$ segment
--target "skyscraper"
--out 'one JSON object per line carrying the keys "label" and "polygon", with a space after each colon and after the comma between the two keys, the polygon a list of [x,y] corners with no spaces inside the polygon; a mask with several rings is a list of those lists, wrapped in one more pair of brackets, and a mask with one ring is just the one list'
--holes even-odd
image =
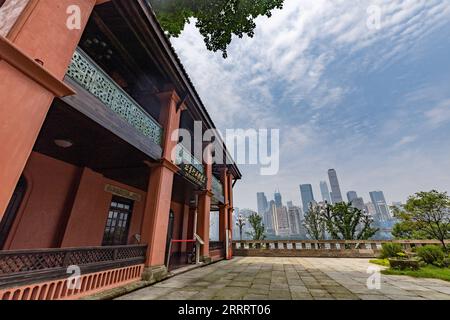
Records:
{"label": "skyscraper", "polygon": [[332,202],[334,204],[341,202],[343,202],[343,200],[338,180],[336,170],[334,169],[329,169],[328,172],[329,179],[331,188],[331,192]]}
{"label": "skyscraper", "polygon": [[352,205],[353,207],[358,209],[362,211],[364,211],[365,207],[364,201],[362,197],[358,197],[352,200]]}
{"label": "skyscraper", "polygon": [[331,204],[331,199],[329,190],[328,185],[326,181],[321,181],[320,183],[320,187],[322,198],[322,200],[327,202],[327,203]]}
{"label": "skyscraper", "polygon": [[276,191],[274,195],[275,204],[278,208],[282,207],[282,197],[280,192],[278,191]]}
{"label": "skyscraper", "polygon": [[300,211],[298,207],[292,206],[288,208],[289,227],[291,236],[292,235],[298,235],[300,232],[300,224],[301,226],[300,217]]}
{"label": "skyscraper", "polygon": [[300,187],[301,198],[303,207],[303,212],[306,213],[308,212],[310,203],[314,202],[314,197],[313,193],[312,186],[311,184],[301,184]]}
{"label": "skyscraper", "polygon": [[264,215],[268,208],[268,205],[267,198],[263,192],[258,192],[257,195],[257,210],[258,214],[264,217]]}
{"label": "skyscraper", "polygon": [[391,217],[388,205],[387,204],[384,195],[382,191],[374,191],[369,193],[373,204],[374,205],[377,217],[380,221],[386,221],[390,219]]}
{"label": "skyscraper", "polygon": [[358,198],[357,193],[356,191],[349,191],[348,190],[347,195],[348,202],[352,202],[354,199]]}
{"label": "skyscraper", "polygon": [[265,226],[268,234],[277,234],[278,232],[278,224],[277,219],[275,201],[271,200],[268,205],[268,209],[265,214],[264,218],[265,222]]}

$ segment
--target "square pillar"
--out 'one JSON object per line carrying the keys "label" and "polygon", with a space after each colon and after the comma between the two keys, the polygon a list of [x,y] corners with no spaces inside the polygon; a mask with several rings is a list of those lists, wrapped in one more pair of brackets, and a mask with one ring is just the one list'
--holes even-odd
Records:
{"label": "square pillar", "polygon": [[146,268],[143,274],[143,280],[161,280],[167,273],[167,269],[165,265],[166,247],[168,227],[172,193],[174,174],[178,172],[179,168],[174,163],[175,159],[171,160],[171,151],[176,145],[177,141],[171,141],[172,133],[179,128],[182,107],[177,109],[177,105],[180,100],[175,91],[172,90],[158,95],[161,103],[160,123],[164,126],[163,149],[163,154],[162,158],[158,164],[149,164],[151,169],[144,213],[142,221],[141,234],[141,242],[148,244],[145,265]]}
{"label": "square pillar", "polygon": [[[0,146],[0,180],[2,184],[0,191],[0,220],[3,215],[31,152],[51,104],[54,98],[75,93],[62,82],[68,66],[97,0],[60,0],[58,1],[31,1],[25,10],[21,12],[19,16],[11,18],[17,19],[5,38],[0,35],[0,95],[3,103],[0,109],[0,135],[2,139]],[[71,5],[78,5],[81,10],[81,29],[69,30],[66,24],[68,17],[66,10]]]}

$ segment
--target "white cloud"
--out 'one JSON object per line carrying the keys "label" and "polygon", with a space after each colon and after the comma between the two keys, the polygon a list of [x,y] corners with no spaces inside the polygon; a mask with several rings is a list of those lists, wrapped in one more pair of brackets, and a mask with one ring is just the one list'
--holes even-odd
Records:
{"label": "white cloud", "polygon": [[[367,145],[367,132],[378,128],[380,136],[387,137],[404,129],[410,116],[420,111],[421,116],[425,115],[430,126],[440,126],[450,119],[449,105],[435,103],[434,109],[417,111],[405,108],[395,113],[396,117],[385,121],[385,127],[379,127],[370,116],[362,115],[358,118],[343,116],[346,98],[354,93],[355,85],[353,75],[357,73],[371,74],[394,66],[417,48],[421,40],[427,37],[450,20],[450,0],[286,0],[284,9],[275,11],[271,18],[262,17],[258,19],[254,38],[235,39],[229,49],[229,59],[223,60],[220,53],[214,54],[205,49],[203,40],[193,24],[188,25],[180,38],[173,40],[174,45],[213,119],[219,128],[280,128],[282,136],[282,154],[280,175],[273,177],[255,177],[251,168],[243,168],[244,174],[249,173],[253,177],[238,185],[237,205],[253,206],[256,190],[267,185],[267,193],[278,187],[294,200],[298,198],[298,183],[319,181],[327,169],[342,164],[341,173],[363,191],[366,180],[358,176],[359,172],[370,170],[371,166],[378,167],[381,154],[388,151],[375,150]],[[368,30],[367,25],[367,8],[371,5],[379,5],[382,13],[380,30]],[[389,146],[409,146],[417,138],[415,132],[406,132]],[[386,175],[378,173],[380,178],[371,177],[381,188]],[[408,167],[399,161],[391,161],[388,165]],[[345,140],[337,139],[343,132],[347,132]],[[394,168],[385,172],[395,174]],[[339,74],[334,68],[339,65]],[[354,154],[352,161],[346,160]],[[283,133],[291,134],[283,138]]]}
{"label": "white cloud", "polygon": [[424,113],[427,119],[429,124],[433,127],[438,127],[449,122],[450,122],[450,99],[440,103],[439,105]]}

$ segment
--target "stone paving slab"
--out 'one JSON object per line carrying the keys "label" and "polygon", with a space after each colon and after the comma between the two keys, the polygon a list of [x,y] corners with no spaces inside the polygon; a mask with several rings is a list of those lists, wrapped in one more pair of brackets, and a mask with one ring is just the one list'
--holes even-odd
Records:
{"label": "stone paving slab", "polygon": [[237,257],[230,261],[223,261],[184,273],[151,286],[118,298],[122,300],[154,300],[158,299],[181,300],[318,300],[436,300],[450,300],[450,282],[434,279],[415,278],[404,276],[381,275],[381,289],[368,289],[367,280],[370,275],[368,268],[377,266],[370,264],[368,259],[334,258],[264,257]]}

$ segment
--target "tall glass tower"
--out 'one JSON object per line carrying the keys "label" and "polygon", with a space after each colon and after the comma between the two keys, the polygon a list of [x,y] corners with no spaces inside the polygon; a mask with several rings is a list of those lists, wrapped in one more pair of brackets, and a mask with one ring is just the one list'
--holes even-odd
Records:
{"label": "tall glass tower", "polygon": [[303,212],[306,213],[309,211],[309,204],[315,201],[311,184],[301,184],[300,187],[301,198],[303,207]]}
{"label": "tall glass tower", "polygon": [[331,192],[332,202],[334,204],[341,202],[343,202],[343,200],[338,180],[336,170],[334,169],[329,169],[328,172],[329,179],[331,188]]}
{"label": "tall glass tower", "polygon": [[321,181],[320,184],[320,188],[323,201],[325,201],[330,204],[331,204],[331,199],[329,190],[328,185],[326,181]]}

